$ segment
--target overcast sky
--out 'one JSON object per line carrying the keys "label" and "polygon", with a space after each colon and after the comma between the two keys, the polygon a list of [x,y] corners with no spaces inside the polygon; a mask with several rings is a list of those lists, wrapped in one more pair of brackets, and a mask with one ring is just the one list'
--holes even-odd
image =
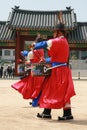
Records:
{"label": "overcast sky", "polygon": [[72,9],[74,9],[75,14],[76,12],[77,17],[77,21],[80,22],[87,22],[87,0],[0,0],[0,21],[6,21],[8,19],[9,13],[10,12],[12,11],[12,7],[13,9],[15,5],[18,6],[20,6],[20,9],[31,10],[47,10],[45,11],[50,10],[65,10],[67,6],[68,8],[70,5]]}

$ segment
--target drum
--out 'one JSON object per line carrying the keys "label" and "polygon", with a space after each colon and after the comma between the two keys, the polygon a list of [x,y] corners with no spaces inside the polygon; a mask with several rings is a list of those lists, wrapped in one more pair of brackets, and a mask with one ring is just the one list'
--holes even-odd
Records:
{"label": "drum", "polygon": [[51,64],[45,63],[35,63],[31,65],[31,75],[34,76],[50,76],[51,74],[51,69],[49,69],[51,66]]}

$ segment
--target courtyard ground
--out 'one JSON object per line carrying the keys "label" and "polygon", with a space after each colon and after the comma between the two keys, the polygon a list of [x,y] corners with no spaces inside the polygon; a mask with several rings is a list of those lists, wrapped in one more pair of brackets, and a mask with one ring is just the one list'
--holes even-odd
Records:
{"label": "courtyard ground", "polygon": [[32,100],[24,100],[20,94],[12,88],[11,89],[11,84],[19,80],[17,79],[0,79],[0,130],[69,130],[87,130],[87,80],[74,80],[74,82],[76,93],[76,97],[75,95],[72,99],[72,111],[74,118],[74,120],[70,121],[59,121],[57,120],[58,116],[62,116],[62,109],[58,110],[52,110],[52,119],[50,120],[42,119],[38,119],[36,116],[38,112],[42,112],[43,109],[41,109],[38,107],[33,107],[29,105],[29,102]]}

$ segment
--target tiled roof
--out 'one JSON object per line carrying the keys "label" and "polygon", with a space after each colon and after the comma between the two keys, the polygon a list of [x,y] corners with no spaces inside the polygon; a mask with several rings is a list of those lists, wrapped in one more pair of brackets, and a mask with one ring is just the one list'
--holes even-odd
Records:
{"label": "tiled roof", "polygon": [[6,21],[0,21],[0,29],[5,23],[6,25]]}
{"label": "tiled roof", "polygon": [[0,21],[0,41],[10,41],[14,40],[15,32],[13,30],[9,29],[6,22],[2,21]]}
{"label": "tiled roof", "polygon": [[[58,11],[34,11],[26,10],[22,10],[18,8],[14,8],[12,11],[12,12],[8,21],[7,22],[5,21],[0,21],[0,42],[3,41],[11,41],[15,39],[15,34],[16,30],[14,29],[23,30],[53,30],[55,24],[59,22],[58,15],[61,11],[62,13],[62,20],[65,24],[66,22],[66,26],[70,31],[69,36],[68,40],[69,38],[69,43],[87,43],[87,22],[77,22],[76,18],[76,14],[74,13],[73,9]],[[75,25],[76,23],[76,27]],[[73,28],[75,29],[72,29]]]}
{"label": "tiled roof", "polygon": [[53,29],[55,24],[58,23],[59,23],[59,21],[58,17],[60,12],[62,13],[62,20],[65,24],[67,28],[72,29],[74,27],[76,20],[75,14],[73,10],[73,9],[58,11],[37,11],[27,10],[23,10],[18,8],[14,8],[12,11],[12,12],[10,16],[9,22],[8,22],[11,28],[12,27],[14,29],[23,29],[27,30],[25,29],[34,30],[49,30]]}
{"label": "tiled roof", "polygon": [[78,22],[77,24],[77,28],[76,29],[71,31],[69,35],[69,42],[72,43],[87,43],[87,22]]}

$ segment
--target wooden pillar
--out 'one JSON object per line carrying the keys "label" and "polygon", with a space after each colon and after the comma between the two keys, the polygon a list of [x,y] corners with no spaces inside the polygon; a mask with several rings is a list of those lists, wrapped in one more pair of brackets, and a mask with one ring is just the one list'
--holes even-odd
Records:
{"label": "wooden pillar", "polygon": [[21,43],[20,38],[20,32],[18,31],[16,31],[16,44],[15,57],[15,75],[18,76],[17,70],[18,64],[18,59],[20,59],[20,41]]}

